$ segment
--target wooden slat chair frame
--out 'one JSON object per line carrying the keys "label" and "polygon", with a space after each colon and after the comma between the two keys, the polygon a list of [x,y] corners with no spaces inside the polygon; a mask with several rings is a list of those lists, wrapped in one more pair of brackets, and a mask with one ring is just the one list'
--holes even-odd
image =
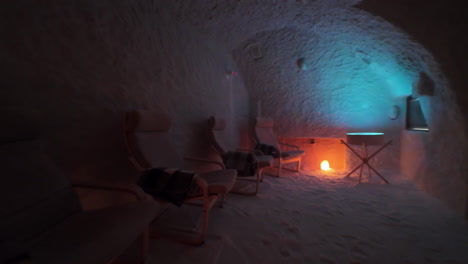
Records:
{"label": "wooden slat chair frame", "polygon": [[[268,145],[275,147],[278,151],[277,155],[273,155],[274,158],[278,160],[278,167],[277,176],[280,177],[281,175],[281,170],[284,164],[292,163],[297,162],[297,166],[295,171],[300,171],[302,160],[302,155],[305,154],[298,146],[282,143],[278,141],[277,136],[273,129],[274,125],[273,119],[267,118],[257,117],[255,124],[255,139],[258,143]],[[280,146],[285,146],[296,150],[288,151]]]}
{"label": "wooden slat chair frame", "polygon": [[[211,146],[214,151],[221,157],[227,153],[226,149],[223,143],[223,136],[225,136],[226,121],[222,118],[218,118],[214,116],[210,116],[208,120],[207,131],[207,135]],[[239,148],[235,151],[249,152],[254,154],[256,159],[257,165],[255,175],[248,177],[242,177],[238,176],[236,180],[255,182],[255,191],[252,192],[232,191],[234,193],[252,195],[257,195],[259,188],[259,183],[263,181],[263,172],[264,168],[272,166],[273,157],[268,155],[264,155],[259,151],[252,149],[245,149]]]}
{"label": "wooden slat chair frame", "polygon": [[[172,123],[172,118],[168,115],[162,113],[151,111],[134,111],[124,113],[124,140],[128,155],[128,159],[137,170],[141,172],[151,168],[164,166],[159,159],[163,159],[164,154],[158,153],[172,147],[167,139]],[[201,195],[187,199],[184,204],[202,208],[202,224],[200,232],[197,234],[195,239],[180,238],[175,236],[171,238],[187,244],[199,245],[204,243],[208,226],[209,214],[213,206],[219,201],[219,207],[222,207],[225,195],[231,190],[235,180],[235,171],[231,170],[221,170],[210,174],[196,174],[194,178],[194,183],[198,186],[201,191]],[[222,181],[210,182],[210,180],[218,177],[224,177]],[[159,147],[162,143],[167,145]]]}

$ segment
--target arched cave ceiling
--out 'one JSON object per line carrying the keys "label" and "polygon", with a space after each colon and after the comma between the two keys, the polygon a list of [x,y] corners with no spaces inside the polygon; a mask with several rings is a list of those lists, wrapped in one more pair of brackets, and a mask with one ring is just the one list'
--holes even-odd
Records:
{"label": "arched cave ceiling", "polygon": [[274,30],[293,24],[314,23],[314,17],[309,14],[326,13],[320,11],[338,7],[348,8],[357,4],[362,0],[291,0],[287,1],[281,0],[260,0],[236,1],[232,0],[228,1],[210,0],[208,1],[174,1],[171,7],[174,15],[183,22],[187,22],[223,42],[229,49],[233,49],[252,36],[260,32]]}
{"label": "arched cave ceiling", "polygon": [[[376,29],[375,24],[363,29],[370,34],[390,35],[389,40],[382,44],[392,49],[397,60],[404,61],[401,65],[411,71],[424,71],[428,68],[419,66],[435,62],[439,65],[429,65],[429,69],[439,68],[449,81],[450,88],[455,94],[462,114],[468,117],[468,107],[462,107],[468,104],[468,93],[465,88],[468,84],[468,80],[465,76],[468,56],[465,48],[468,44],[468,36],[465,32],[467,28],[467,12],[461,0],[442,1],[434,0],[355,0],[351,1],[341,0],[296,0],[284,1],[278,0],[258,1],[222,1],[210,0],[202,3],[187,1],[176,1],[172,7],[174,12],[180,19],[193,25],[201,31],[223,43],[229,50],[235,50],[246,44],[257,35],[266,32],[276,31],[286,27],[299,27],[310,31],[307,27],[311,25],[323,27],[319,34],[326,33],[326,26],[335,31],[335,24],[325,24],[324,22],[340,20],[346,22],[358,24],[369,18],[378,22]],[[354,14],[351,18],[340,17],[342,11],[348,14]],[[435,58],[427,59],[425,52],[429,52]],[[419,53],[424,56],[414,56]],[[414,62],[414,57],[420,57]]]}

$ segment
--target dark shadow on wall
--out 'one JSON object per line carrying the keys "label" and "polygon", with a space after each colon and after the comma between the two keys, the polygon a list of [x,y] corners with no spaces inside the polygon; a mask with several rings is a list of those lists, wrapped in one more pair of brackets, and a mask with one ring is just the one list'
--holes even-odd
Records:
{"label": "dark shadow on wall", "polygon": [[468,53],[466,49],[468,45],[468,34],[466,34],[468,19],[468,12],[464,5],[466,1],[460,0],[443,1],[433,0],[365,0],[356,7],[373,14],[381,17],[407,32],[432,53],[440,64],[443,72],[448,78],[451,85],[457,96],[457,100],[465,117],[468,116],[468,92],[465,88],[468,83],[468,78],[466,75],[468,68]]}
{"label": "dark shadow on wall", "polygon": [[[6,105],[22,110],[34,111],[40,115],[40,124],[52,155],[67,175],[79,178],[85,177],[107,180],[130,180],[137,173],[128,161],[123,142],[122,117],[124,111],[145,109],[150,110],[160,109],[172,114],[176,121],[172,130],[179,155],[175,161],[181,166],[183,162],[182,155],[203,153],[208,146],[199,127],[211,113],[219,112],[234,116],[230,111],[241,107],[232,107],[229,89],[245,90],[241,82],[227,83],[224,67],[234,63],[222,45],[186,24],[176,20],[171,15],[171,5],[162,1],[72,1],[52,1],[45,4],[35,1],[26,0],[15,2],[5,2],[0,5],[0,58],[0,109],[3,115]],[[246,91],[234,98],[248,105]]]}

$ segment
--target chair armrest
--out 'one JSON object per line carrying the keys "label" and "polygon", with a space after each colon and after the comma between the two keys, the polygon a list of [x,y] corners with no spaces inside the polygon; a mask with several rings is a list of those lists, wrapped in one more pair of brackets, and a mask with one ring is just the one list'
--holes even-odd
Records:
{"label": "chair armrest", "polygon": [[72,180],[71,183],[72,187],[79,188],[84,188],[111,191],[123,192],[128,193],[132,195],[138,200],[154,200],[151,196],[145,193],[140,187],[135,184],[110,183],[82,181],[76,180]]}
{"label": "chair armrest", "polygon": [[193,161],[203,163],[213,164],[217,165],[221,167],[221,169],[225,169],[225,167],[223,163],[219,161],[204,159],[200,158],[188,157],[184,157],[184,161],[185,160]]}
{"label": "chair armrest", "polygon": [[240,148],[236,150],[238,151],[242,151],[254,153],[255,155],[260,156],[265,155],[262,151],[254,149],[244,149]]}
{"label": "chair armrest", "polygon": [[300,150],[298,146],[288,144],[279,142],[279,144],[287,146],[294,148],[298,150]]}
{"label": "chair armrest", "polygon": [[199,186],[202,192],[202,195],[204,199],[208,199],[209,197],[208,187],[208,183],[202,178],[197,174],[196,174],[194,178],[194,183]]}

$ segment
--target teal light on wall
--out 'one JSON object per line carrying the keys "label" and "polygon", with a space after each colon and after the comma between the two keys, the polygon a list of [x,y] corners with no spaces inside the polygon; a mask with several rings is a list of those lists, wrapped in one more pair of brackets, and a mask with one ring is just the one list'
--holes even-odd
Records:
{"label": "teal light on wall", "polygon": [[414,73],[405,71],[395,60],[391,54],[379,56],[367,54],[365,58],[357,58],[352,54],[347,47],[342,47],[345,49],[339,57],[330,58],[330,61],[323,60],[320,66],[327,68],[322,70],[321,78],[326,81],[326,85],[321,84],[327,95],[329,103],[322,106],[324,112],[330,113],[330,117],[337,126],[346,127],[350,127],[362,130],[372,130],[372,128],[388,126],[388,122],[390,122],[389,111],[394,105],[399,103],[403,97],[411,93],[413,79]]}
{"label": "teal light on wall", "polygon": [[412,84],[413,80],[412,73],[402,71],[401,67],[395,63],[390,61],[383,64],[373,63],[369,65],[370,74],[374,74],[386,82],[387,85],[391,94],[396,97],[400,97],[408,95],[411,91]]}

